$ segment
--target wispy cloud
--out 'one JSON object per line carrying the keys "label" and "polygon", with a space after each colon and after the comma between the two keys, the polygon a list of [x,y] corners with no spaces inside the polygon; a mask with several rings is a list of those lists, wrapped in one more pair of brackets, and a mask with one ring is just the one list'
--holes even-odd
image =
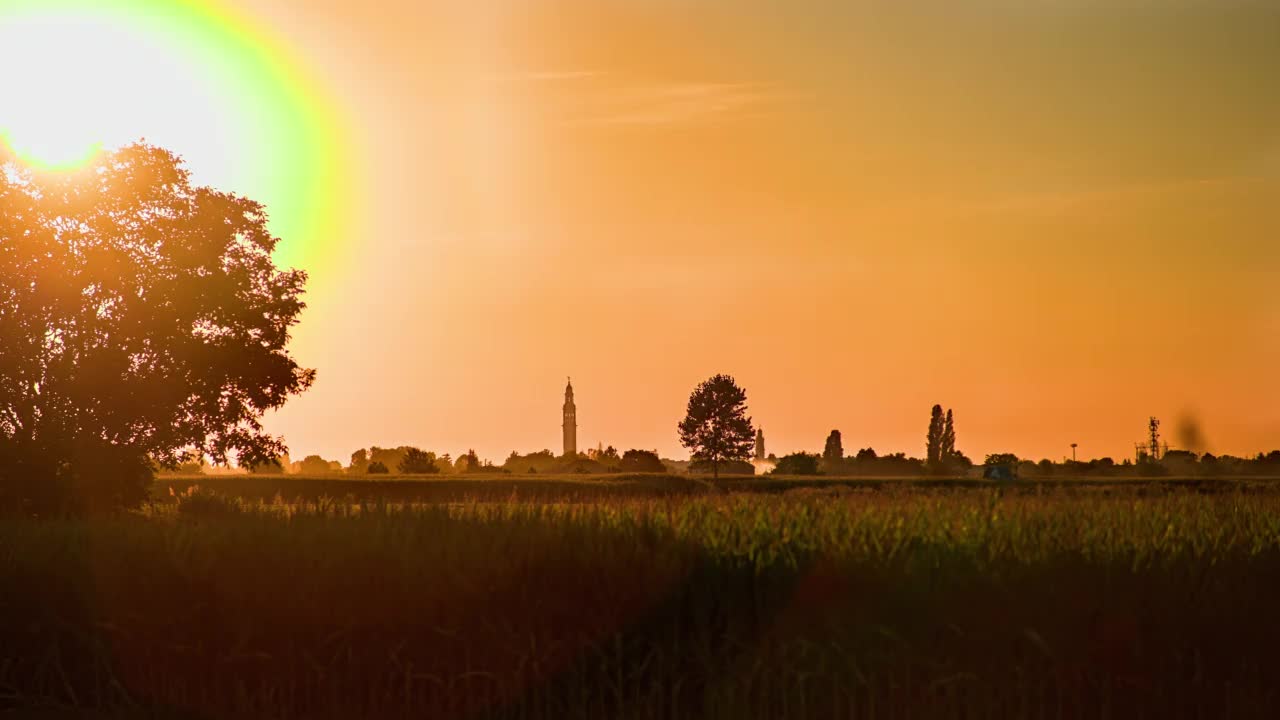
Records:
{"label": "wispy cloud", "polygon": [[750,112],[758,112],[781,101],[784,95],[773,85],[762,83],[706,83],[684,82],[642,86],[616,88],[600,97],[594,112],[584,116],[580,121],[590,124],[645,126],[672,125],[723,120]]}
{"label": "wispy cloud", "polygon": [[525,73],[526,80],[541,83],[556,83],[557,96],[552,108],[566,124],[576,125],[652,127],[721,122],[764,114],[798,97],[773,83],[757,82],[672,81],[668,82],[638,82],[617,74],[591,70],[543,70]]}
{"label": "wispy cloud", "polygon": [[530,80],[540,82],[554,82],[580,80],[589,79],[603,76],[605,73],[599,71],[583,70],[545,70],[543,71],[532,71],[525,74],[525,77]]}

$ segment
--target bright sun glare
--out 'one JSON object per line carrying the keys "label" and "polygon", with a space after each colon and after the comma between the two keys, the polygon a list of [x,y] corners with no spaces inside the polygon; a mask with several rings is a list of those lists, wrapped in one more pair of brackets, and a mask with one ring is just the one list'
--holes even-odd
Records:
{"label": "bright sun glare", "polygon": [[[88,12],[28,10],[0,18],[0,67],[21,69],[5,74],[3,103],[0,107],[0,136],[24,162],[46,169],[68,169],[84,164],[101,148],[112,148],[179,128],[195,135],[206,144],[219,137],[206,126],[221,119],[210,108],[216,104],[207,89],[210,84],[172,45],[172,41],[140,21],[124,22],[119,18]],[[188,142],[181,149],[189,152],[201,149]]]}
{"label": "bright sun glare", "polygon": [[0,114],[0,135],[19,157],[30,164],[47,169],[65,169],[85,163],[108,139],[114,107],[123,98],[113,97],[113,89],[120,90],[122,74],[136,69],[146,59],[138,44],[125,43],[121,31],[90,22],[55,16],[6,18],[0,25],[0,67],[21,68],[20,72],[6,73],[6,102]]}
{"label": "bright sun glare", "polygon": [[340,225],[338,216],[324,218],[314,212],[315,205],[337,205],[321,201],[317,194],[330,191],[330,178],[339,177],[340,155],[335,153],[337,118],[297,71],[290,50],[212,0],[0,0],[0,154],[11,153],[31,167],[54,171],[74,170],[90,161],[99,150],[112,150],[140,141],[178,153],[198,184],[244,194],[272,207],[272,229],[284,239],[284,261],[303,264],[305,251],[321,252],[326,236],[318,229]]}

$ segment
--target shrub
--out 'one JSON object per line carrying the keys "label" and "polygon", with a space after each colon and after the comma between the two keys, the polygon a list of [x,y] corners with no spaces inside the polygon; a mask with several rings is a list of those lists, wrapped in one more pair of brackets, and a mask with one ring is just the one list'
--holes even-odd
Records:
{"label": "shrub", "polygon": [[819,455],[800,452],[785,456],[779,460],[775,468],[772,472],[779,475],[819,475]]}
{"label": "shrub", "polygon": [[217,517],[233,515],[241,513],[243,509],[241,501],[236,498],[229,497],[202,490],[199,485],[192,485],[182,492],[177,494],[171,487],[168,493],[177,499],[177,510],[179,515],[192,518]]}
{"label": "shrub", "polygon": [[410,474],[439,474],[439,468],[435,462],[435,454],[431,452],[426,452],[416,448],[408,448],[403,459],[398,466],[401,473]]}
{"label": "shrub", "polygon": [[667,469],[656,453],[644,450],[632,449],[625,452],[618,466],[618,470],[624,472],[657,473],[666,472]]}

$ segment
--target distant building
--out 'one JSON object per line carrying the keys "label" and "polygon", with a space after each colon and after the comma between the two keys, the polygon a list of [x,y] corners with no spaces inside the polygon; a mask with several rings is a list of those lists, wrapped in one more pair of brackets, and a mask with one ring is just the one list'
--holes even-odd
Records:
{"label": "distant building", "polygon": [[755,442],[755,453],[754,458],[757,460],[762,460],[766,459],[765,441],[762,428],[757,430]]}
{"label": "distant building", "polygon": [[577,456],[576,435],[576,410],[572,385],[570,378],[565,391],[565,401],[563,407],[563,436],[564,456],[569,457]]}

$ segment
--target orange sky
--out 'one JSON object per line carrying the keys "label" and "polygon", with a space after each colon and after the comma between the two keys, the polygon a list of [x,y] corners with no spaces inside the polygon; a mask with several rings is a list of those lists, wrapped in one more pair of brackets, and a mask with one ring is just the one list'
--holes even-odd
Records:
{"label": "orange sky", "polygon": [[287,436],[295,458],[314,453],[345,461],[358,446],[412,444],[456,455],[470,447],[499,463],[511,450],[558,449],[561,392],[570,373],[577,389],[580,446],[641,447],[684,458],[674,430],[693,385],[718,371],[738,378],[774,452],[820,450],[827,431],[842,429],[845,447],[921,454],[930,406],[937,401],[956,410],[959,448],[975,458],[997,451],[1059,459],[1078,441],[1082,456],[1128,457],[1153,413],[1171,430],[1182,413],[1198,416],[1212,451],[1244,454],[1280,445],[1280,42],[1280,5],[1232,0],[857,3],[844,0],[645,0],[432,1],[236,0],[243,10],[288,39],[351,114],[367,198],[340,270],[317,278],[295,347],[300,360],[319,369],[317,386],[270,419],[269,428]]}

